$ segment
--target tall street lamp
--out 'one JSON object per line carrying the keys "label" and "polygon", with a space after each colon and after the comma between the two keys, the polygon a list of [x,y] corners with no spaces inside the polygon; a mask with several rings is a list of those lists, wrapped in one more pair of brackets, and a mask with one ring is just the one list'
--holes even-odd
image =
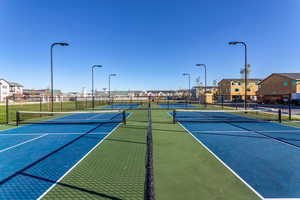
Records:
{"label": "tall street lamp", "polygon": [[110,100],[111,91],[110,87],[111,83],[110,82],[111,82],[111,78],[112,76],[116,76],[116,74],[109,74],[109,88],[108,87],[109,91],[109,98]]}
{"label": "tall street lamp", "polygon": [[53,81],[53,50],[54,46],[58,45],[61,46],[69,46],[69,44],[64,42],[54,42],[56,43],[52,43],[50,47],[50,57],[51,73],[51,109],[52,113],[54,110],[54,96]]}
{"label": "tall street lamp", "polygon": [[94,109],[95,104],[94,93],[94,69],[96,68],[100,68],[103,66],[101,65],[93,65],[92,68],[92,108]]}
{"label": "tall street lamp", "polygon": [[240,44],[244,46],[245,57],[245,61],[244,76],[245,87],[244,96],[244,108],[246,111],[247,107],[247,76],[248,72],[247,67],[247,46],[245,42],[241,41],[232,41],[227,44],[231,45],[235,45]]}
{"label": "tall street lamp", "polygon": [[191,99],[191,95],[190,82],[190,74],[188,73],[184,73],[181,75],[186,76],[188,77],[189,89],[189,96]]}
{"label": "tall street lamp", "polygon": [[204,67],[205,73],[205,79],[204,94],[204,103],[206,107],[206,99],[207,85],[207,69],[206,64],[196,64],[196,66],[203,67]]}

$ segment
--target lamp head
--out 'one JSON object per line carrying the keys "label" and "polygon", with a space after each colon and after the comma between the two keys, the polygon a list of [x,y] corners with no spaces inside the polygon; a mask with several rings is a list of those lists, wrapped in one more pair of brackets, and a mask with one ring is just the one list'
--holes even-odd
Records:
{"label": "lamp head", "polygon": [[236,41],[232,41],[227,44],[231,45],[235,45],[241,43],[241,42]]}
{"label": "lamp head", "polygon": [[94,68],[98,67],[99,68],[104,67],[101,65],[95,65],[91,66]]}
{"label": "lamp head", "polygon": [[61,43],[57,43],[58,45],[65,46],[69,46],[69,44],[65,42],[59,42]]}

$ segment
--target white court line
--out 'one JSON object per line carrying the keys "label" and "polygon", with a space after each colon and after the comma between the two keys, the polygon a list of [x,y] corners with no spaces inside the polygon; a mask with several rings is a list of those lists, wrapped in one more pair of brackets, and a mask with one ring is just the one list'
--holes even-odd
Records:
{"label": "white court line", "polygon": [[300,200],[300,198],[265,198],[265,200]]}
{"label": "white court line", "polygon": [[[108,137],[118,128],[119,128],[119,126],[123,123],[119,123],[116,127],[101,140],[100,139],[99,143],[95,146],[89,151],[76,163],[63,175],[51,186],[42,194],[41,195],[37,200],[41,200],[51,189],[55,187],[57,183],[58,183],[67,175],[83,160],[95,149]],[[128,119],[132,114],[131,112],[127,118]]]}
{"label": "white court line", "polygon": [[[0,138],[2,136],[26,136],[37,135],[46,134],[44,133],[26,133],[24,134],[20,133],[16,134],[12,133],[8,133],[6,134],[0,134]],[[52,136],[55,135],[82,135],[86,133],[45,133]],[[95,133],[91,133],[88,135],[99,135],[108,134],[108,132],[99,132]]]}
{"label": "white court line", "polygon": [[28,140],[25,141],[15,145],[9,147],[4,149],[0,150],[0,153],[4,152],[17,147],[22,145],[33,141],[39,139],[48,135],[49,134],[44,134],[42,135],[41,135],[38,137]]}
{"label": "white court line", "polygon": [[197,131],[191,130],[192,132],[199,133],[245,133],[249,132],[266,133],[294,133],[292,132],[296,133],[300,133],[300,130],[272,130],[268,131],[268,130],[257,131],[253,130],[249,131],[245,130],[237,131],[236,130],[232,131],[228,130],[222,131],[223,130],[217,131]]}
{"label": "white court line", "polygon": [[239,179],[252,191],[256,194],[259,198],[264,199],[262,195],[259,193],[242,178],[222,160],[213,152],[203,143],[197,138],[187,129],[179,122],[177,123],[186,131],[201,145],[209,152],[220,162],[232,173]]}

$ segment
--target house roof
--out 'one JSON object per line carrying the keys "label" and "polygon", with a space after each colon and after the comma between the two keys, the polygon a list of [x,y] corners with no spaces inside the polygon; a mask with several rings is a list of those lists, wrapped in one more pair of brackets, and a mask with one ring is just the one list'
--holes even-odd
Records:
{"label": "house roof", "polygon": [[274,73],[271,75],[275,74],[274,75],[276,74],[279,75],[292,79],[300,79],[300,73]]}
{"label": "house roof", "polygon": [[[213,88],[218,89],[218,86],[206,86],[206,88],[211,89],[215,89]],[[205,86],[195,86],[192,88],[205,88]]]}
{"label": "house roof", "polygon": [[[242,78],[238,79],[234,78],[230,79],[231,78],[225,78],[227,79],[223,79],[219,82],[224,81],[242,81],[245,79]],[[249,78],[246,80],[251,81],[260,81],[264,79],[254,78]]]}
{"label": "house roof", "polygon": [[18,83],[14,82],[9,82],[9,83],[11,86],[24,87],[24,86]]}
{"label": "house roof", "polygon": [[277,75],[285,77],[291,79],[296,80],[300,80],[300,73],[273,73],[267,77],[260,82],[259,84],[261,84],[266,80],[273,76],[273,75]]}
{"label": "house roof", "polygon": [[11,86],[24,87],[24,86],[18,83],[14,82],[10,82],[3,78],[0,78],[0,80],[2,80],[6,82]]}

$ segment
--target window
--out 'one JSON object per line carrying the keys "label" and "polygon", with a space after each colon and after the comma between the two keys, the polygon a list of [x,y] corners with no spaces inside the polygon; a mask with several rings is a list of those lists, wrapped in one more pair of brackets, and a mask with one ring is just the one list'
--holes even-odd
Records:
{"label": "window", "polygon": [[283,84],[283,86],[288,86],[288,81],[284,81]]}
{"label": "window", "polygon": [[241,85],[241,82],[237,82],[237,85]]}
{"label": "window", "polygon": [[295,85],[297,85],[298,81],[296,80],[292,80],[292,84]]}
{"label": "window", "polygon": [[239,88],[237,88],[236,87],[235,92],[239,92]]}

